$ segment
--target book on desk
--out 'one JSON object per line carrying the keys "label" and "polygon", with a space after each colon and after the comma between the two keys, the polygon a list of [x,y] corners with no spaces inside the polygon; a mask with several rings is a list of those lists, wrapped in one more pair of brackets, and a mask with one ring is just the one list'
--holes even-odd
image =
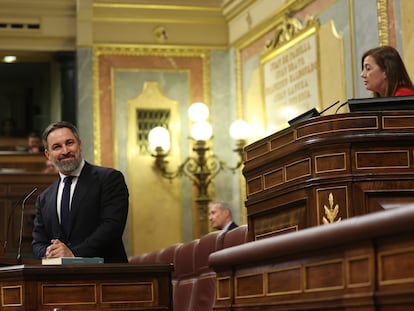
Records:
{"label": "book on desk", "polygon": [[79,264],[93,264],[104,263],[104,259],[100,257],[59,257],[55,258],[43,258],[42,261],[42,265],[60,265]]}

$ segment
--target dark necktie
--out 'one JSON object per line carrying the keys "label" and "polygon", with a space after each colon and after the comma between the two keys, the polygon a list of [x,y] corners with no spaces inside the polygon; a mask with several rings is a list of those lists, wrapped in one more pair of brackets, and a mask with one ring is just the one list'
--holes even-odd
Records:
{"label": "dark necktie", "polygon": [[64,186],[62,194],[61,205],[61,224],[63,232],[67,238],[68,234],[70,225],[70,190],[73,176],[68,176],[64,178]]}

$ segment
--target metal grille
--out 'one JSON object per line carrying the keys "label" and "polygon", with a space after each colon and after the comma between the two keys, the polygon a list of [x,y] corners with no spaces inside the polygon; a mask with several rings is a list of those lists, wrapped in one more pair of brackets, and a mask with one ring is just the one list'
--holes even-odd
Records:
{"label": "metal grille", "polygon": [[137,142],[139,153],[143,154],[147,154],[149,152],[149,148],[148,135],[151,129],[155,127],[160,126],[164,127],[169,131],[170,112],[171,111],[167,109],[163,110],[141,109],[137,109],[137,119],[138,129],[137,138]]}

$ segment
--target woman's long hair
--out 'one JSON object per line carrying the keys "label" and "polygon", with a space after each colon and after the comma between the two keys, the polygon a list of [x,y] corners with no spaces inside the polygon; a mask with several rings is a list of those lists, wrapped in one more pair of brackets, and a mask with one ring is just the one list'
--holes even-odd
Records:
{"label": "woman's long hair", "polygon": [[[364,53],[362,57],[361,66],[363,71],[363,65],[364,59],[368,56],[372,56],[378,66],[385,72],[387,78],[387,82],[385,92],[384,91],[385,96],[393,96],[397,90],[401,87],[405,87],[414,90],[413,84],[409,76],[405,66],[397,50],[390,46],[383,46],[371,49]],[[373,92],[373,97],[380,97],[381,95],[377,92]]]}

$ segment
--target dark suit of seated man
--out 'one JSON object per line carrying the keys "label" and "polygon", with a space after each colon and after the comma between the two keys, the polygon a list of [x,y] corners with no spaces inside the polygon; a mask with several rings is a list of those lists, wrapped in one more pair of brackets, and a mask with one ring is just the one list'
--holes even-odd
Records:
{"label": "dark suit of seated man", "polygon": [[231,230],[239,226],[233,221],[232,217],[232,213],[230,205],[226,202],[222,201],[217,201],[209,203],[209,220],[212,227],[217,230]]}
{"label": "dark suit of seated man", "polygon": [[[75,125],[62,121],[50,125],[45,130],[43,136],[46,157],[53,162],[58,169],[60,178],[39,195],[36,202],[36,214],[34,223],[32,247],[35,258],[72,257],[102,257],[106,263],[111,262],[127,262],[127,257],[122,238],[127,218],[129,193],[122,173],[111,168],[106,168],[89,164],[81,157],[82,143]],[[66,176],[71,176],[66,191],[63,180]],[[69,194],[68,200],[61,199],[64,191]]]}

